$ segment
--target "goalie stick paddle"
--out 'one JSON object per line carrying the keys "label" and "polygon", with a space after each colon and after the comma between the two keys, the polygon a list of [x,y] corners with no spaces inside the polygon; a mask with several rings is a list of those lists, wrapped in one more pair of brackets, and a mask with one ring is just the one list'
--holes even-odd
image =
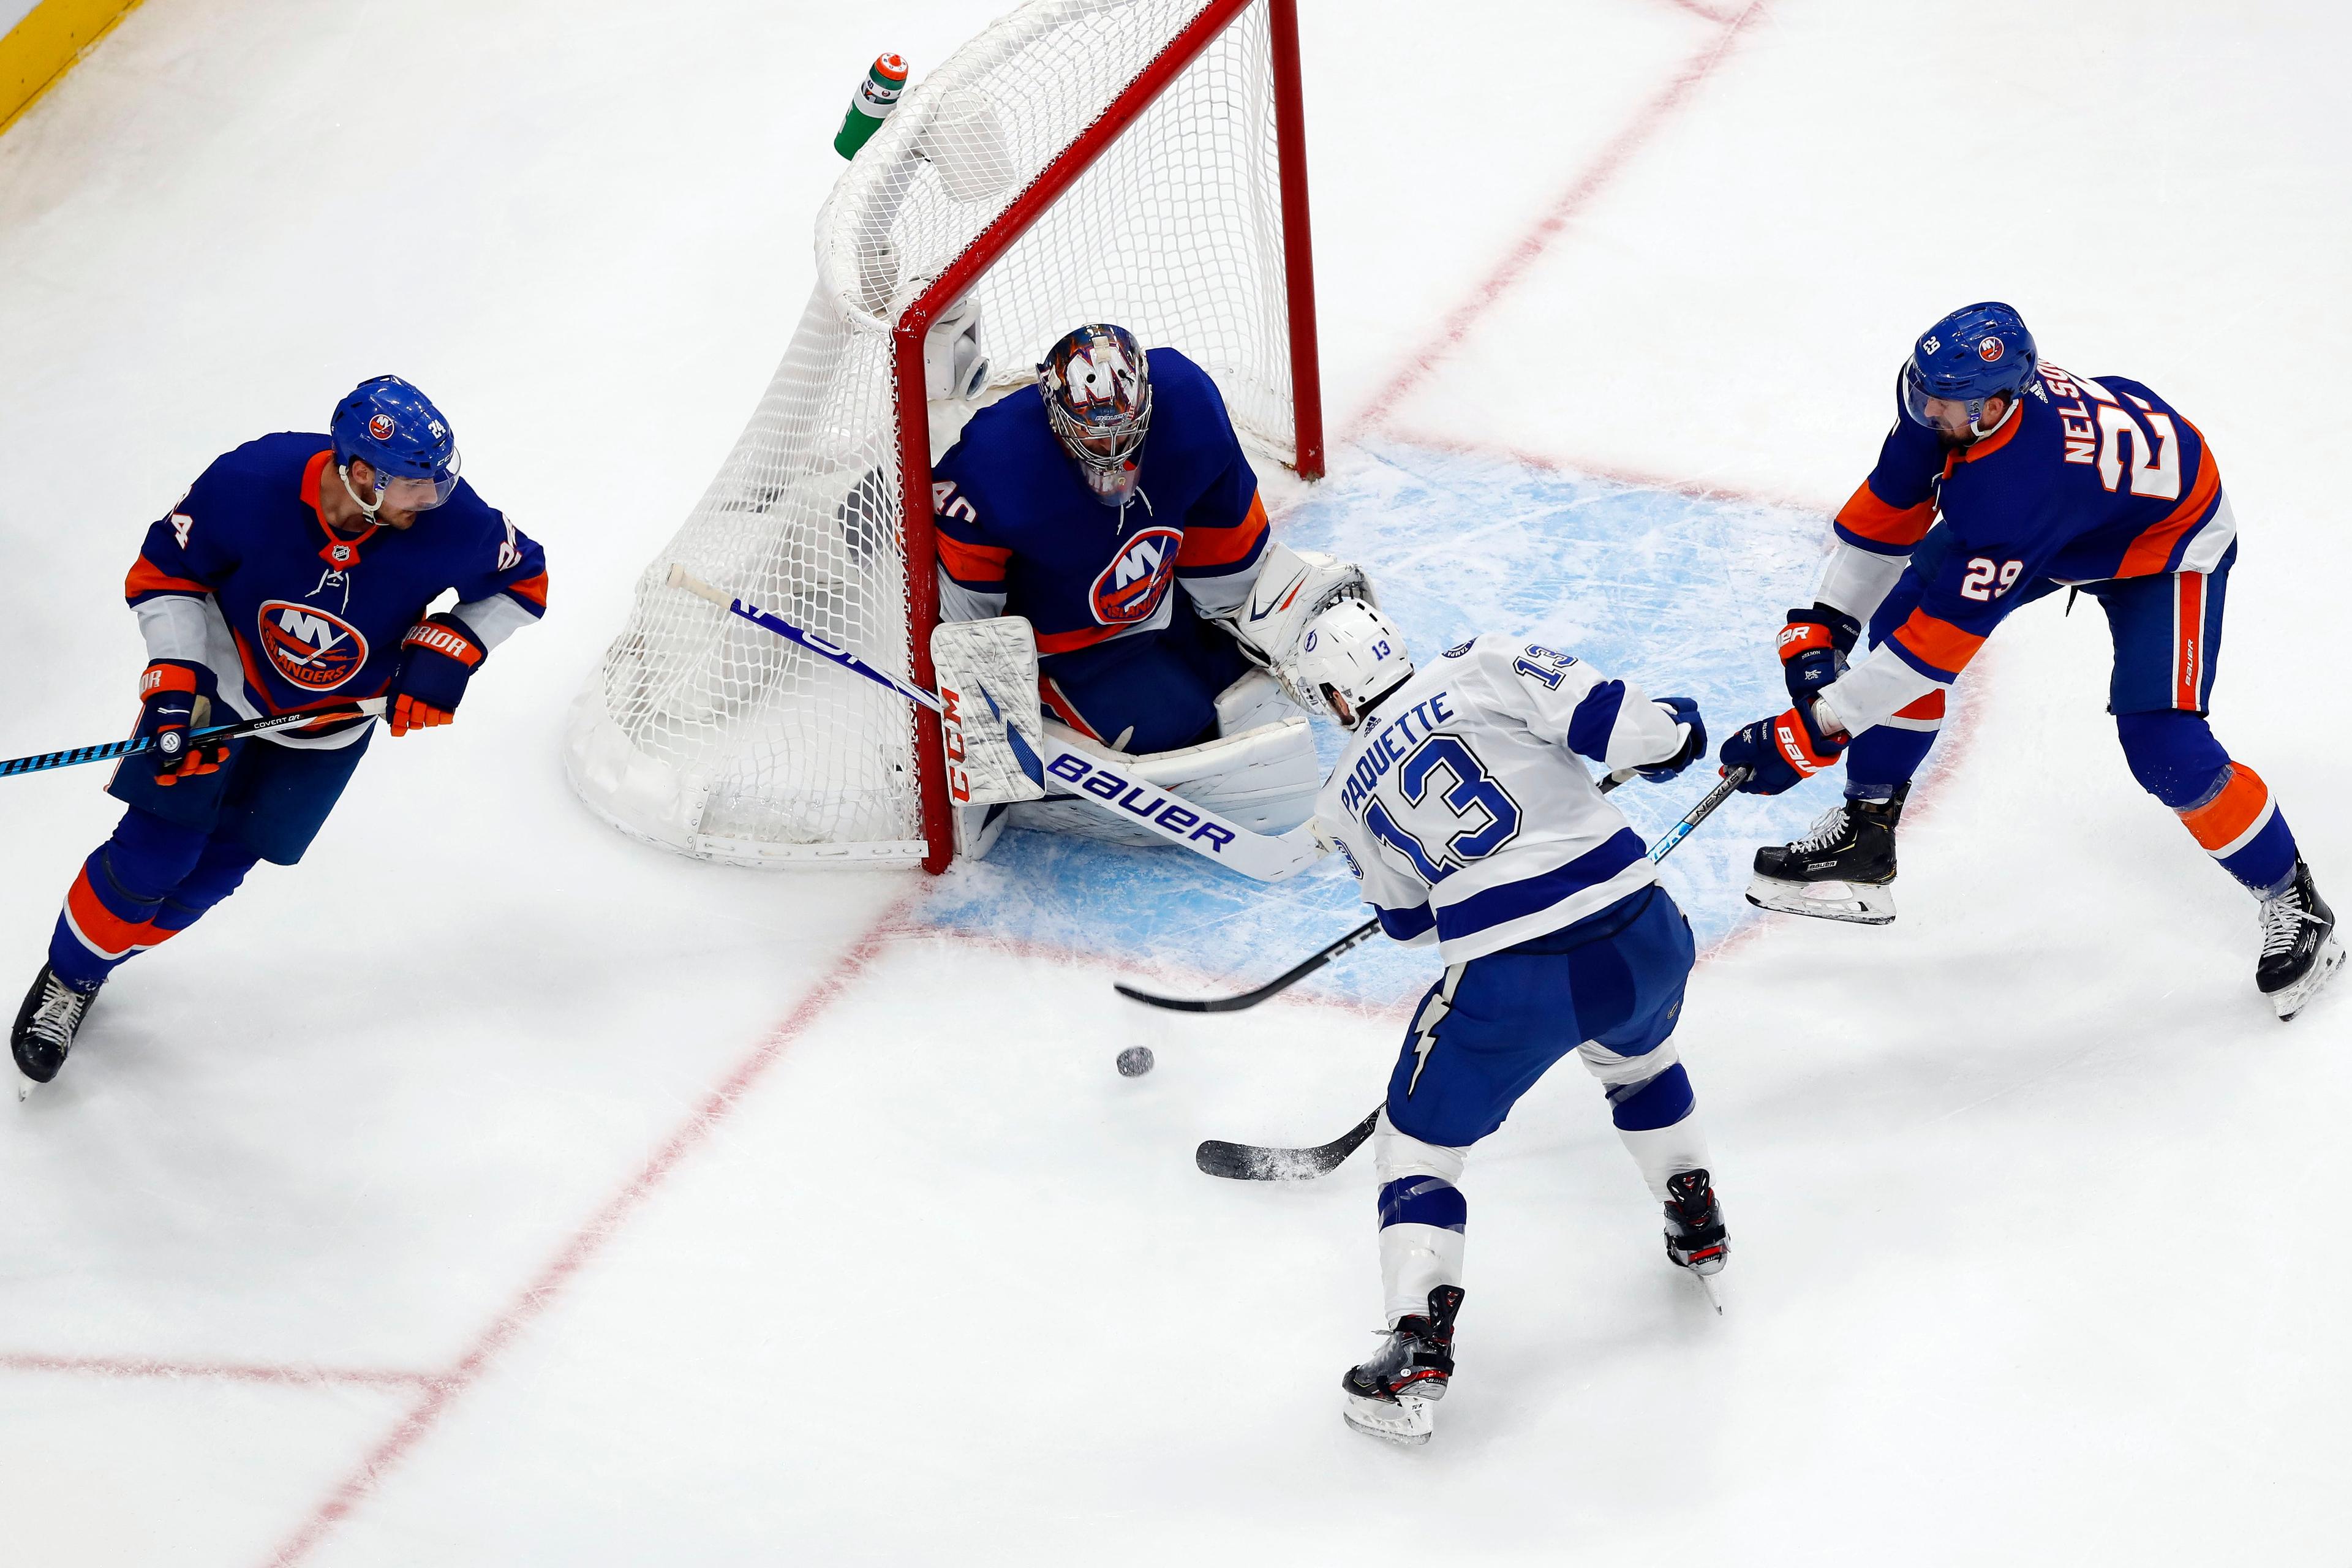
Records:
{"label": "goalie stick paddle", "polygon": [[[1367,921],[1262,986],[1226,997],[1193,999],[1162,996],[1115,981],[1114,989],[1120,995],[1149,1006],[1186,1013],[1209,1014],[1245,1010],[1273,997],[1379,933],[1378,919]],[[1612,774],[1600,782],[1599,792],[1605,795],[1624,782],[1623,775]]]}
{"label": "goalie stick paddle", "polygon": [[[1135,776],[1101,758],[1061,744],[1044,735],[1033,740],[1009,722],[1006,729],[1014,751],[1034,779],[1050,775],[1063,795],[1090,802],[1100,810],[1255,880],[1281,881],[1318,861],[1324,851],[1314,837],[1312,821],[1280,835],[1261,834],[1223,818],[1207,808]],[[877,668],[837,644],[729,595],[672,563],[666,581],[802,647],[823,658],[883,686],[936,714],[946,707],[938,694]]]}
{"label": "goalie stick paddle", "polygon": [[[231,741],[252,735],[318,722],[365,716],[380,717],[386,704],[383,698],[372,698],[349,705],[263,717],[188,732],[187,744],[197,745]],[[152,735],[0,761],[0,777],[35,773],[89,763],[105,762],[143,754],[154,748]]]}
{"label": "goalie stick paddle", "polygon": [[[1259,1146],[1213,1140],[1204,1141],[1196,1149],[1196,1166],[1205,1174],[1236,1180],[1296,1181],[1318,1178],[1340,1165],[1371,1135],[1382,1106],[1379,1106],[1342,1137],[1318,1147],[1299,1149]],[[1648,857],[1654,864],[1663,859],[1731,795],[1748,775],[1749,769],[1731,769],[1710,792],[1653,847]]]}

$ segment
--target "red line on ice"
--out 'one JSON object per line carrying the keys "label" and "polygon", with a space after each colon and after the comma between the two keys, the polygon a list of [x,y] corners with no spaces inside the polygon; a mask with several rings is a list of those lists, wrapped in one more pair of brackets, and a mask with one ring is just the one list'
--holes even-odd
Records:
{"label": "red line on ice", "polygon": [[1718,12],[1699,4],[1695,0],[1660,0],[1664,4],[1691,15],[1698,16],[1718,26],[1727,25],[1737,20],[1736,16]]}
{"label": "red line on ice", "polygon": [[581,1227],[478,1338],[447,1373],[425,1380],[423,1396],[319,1503],[305,1522],[266,1560],[274,1568],[305,1562],[333,1527],[364,1501],[488,1370],[499,1355],[554,1302],[685,1160],[702,1146],[793,1042],[809,1029],[868,967],[896,935],[908,909],[924,895],[920,890],[907,895],[865,930],[786,1016],[671,1133],[621,1189]]}
{"label": "red line on ice", "polygon": [[1528,233],[1443,321],[1434,339],[1416,353],[1354,420],[1357,433],[1379,427],[1401,401],[1462,342],[1482,316],[1517,284],[1577,215],[1604,190],[1634,155],[1689,100],[1725,58],[1751,22],[1765,13],[1765,0],[1753,0],[1736,16],[1717,18],[1722,30],[1678,69],[1668,82],[1602,150],[1593,163],[1550,205]]}

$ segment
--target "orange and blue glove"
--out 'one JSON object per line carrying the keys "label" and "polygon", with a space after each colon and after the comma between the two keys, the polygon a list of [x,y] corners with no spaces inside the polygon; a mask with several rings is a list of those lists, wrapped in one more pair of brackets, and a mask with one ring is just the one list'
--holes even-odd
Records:
{"label": "orange and blue glove", "polygon": [[1776,645],[1783,668],[1784,680],[1792,702],[1801,709],[1845,672],[1849,658],[1858,640],[1862,626],[1855,617],[1817,601],[1810,609],[1790,609]]}
{"label": "orange and blue glove", "polygon": [[1810,700],[1776,717],[1749,723],[1726,741],[1717,757],[1725,773],[1743,766],[1750,771],[1738,786],[1738,792],[1769,795],[1780,794],[1838,761],[1849,740],[1843,731],[1823,731],[1813,714],[1813,702]]}
{"label": "orange and blue glove", "polygon": [[385,697],[388,726],[396,738],[411,730],[441,726],[452,722],[471,676],[488,652],[464,622],[446,613],[434,616],[411,627],[403,639],[400,657]]}
{"label": "orange and blue glove", "polygon": [[191,744],[190,732],[212,726],[216,688],[213,673],[202,664],[174,658],[152,661],[142,673],[141,683],[142,710],[131,738],[151,740],[152,745],[142,755],[151,762],[158,785],[170,787],[183,778],[217,772],[230,753],[228,743]]}

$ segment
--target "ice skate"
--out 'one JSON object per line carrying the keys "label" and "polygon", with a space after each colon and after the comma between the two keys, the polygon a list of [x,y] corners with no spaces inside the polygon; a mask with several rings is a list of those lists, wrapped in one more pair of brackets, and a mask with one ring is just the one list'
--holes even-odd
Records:
{"label": "ice skate", "polygon": [[1670,1197],[1664,1207],[1666,1252],[1671,1262],[1696,1276],[1709,1301],[1719,1314],[1723,1308],[1712,1278],[1723,1268],[1728,1255],[1727,1234],[1707,1170],[1697,1169],[1676,1173],[1668,1180]]}
{"label": "ice skate", "polygon": [[67,984],[45,963],[27,994],[12,1029],[12,1050],[20,1079],[18,1089],[20,1101],[29,1097],[32,1088],[53,1081],[63,1064],[97,990],[81,991]]}
{"label": "ice skate", "polygon": [[2271,1000],[2281,1021],[2292,1019],[2333,976],[2345,959],[2341,942],[2335,937],[2333,912],[2317,893],[2308,867],[2298,858],[2293,881],[2284,892],[2263,901],[2257,917],[2262,941],[2255,974],[2259,990]]}
{"label": "ice skate", "polygon": [[1433,1429],[1432,1405],[1444,1394],[1454,1366],[1451,1352],[1455,1319],[1465,1294],[1460,1287],[1440,1286],[1430,1292],[1428,1316],[1406,1315],[1387,1331],[1386,1345],[1374,1358],[1349,1369],[1342,1380],[1349,1397],[1344,1417],[1349,1426],[1370,1436],[1401,1444],[1427,1443]]}
{"label": "ice skate", "polygon": [[1908,784],[1886,801],[1845,801],[1823,815],[1805,837],[1782,846],[1767,846],[1758,848],[1747,900],[1759,908],[1854,923],[1884,925],[1896,918],[1890,889],[1896,872],[1895,837]]}

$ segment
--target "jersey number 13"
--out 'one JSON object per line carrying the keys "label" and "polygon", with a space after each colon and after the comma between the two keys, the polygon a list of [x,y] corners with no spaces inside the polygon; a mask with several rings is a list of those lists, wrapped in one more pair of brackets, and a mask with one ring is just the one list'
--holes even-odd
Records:
{"label": "jersey number 13", "polygon": [[1517,835],[1521,820],[1520,805],[1486,770],[1475,752],[1457,736],[1440,732],[1426,737],[1397,764],[1397,785],[1406,804],[1419,808],[1433,795],[1461,826],[1447,830],[1433,854],[1428,843],[1434,834],[1414,835],[1398,824],[1375,795],[1362,814],[1365,826],[1379,840],[1404,856],[1425,883],[1434,885],[1468,864],[1496,853]]}

